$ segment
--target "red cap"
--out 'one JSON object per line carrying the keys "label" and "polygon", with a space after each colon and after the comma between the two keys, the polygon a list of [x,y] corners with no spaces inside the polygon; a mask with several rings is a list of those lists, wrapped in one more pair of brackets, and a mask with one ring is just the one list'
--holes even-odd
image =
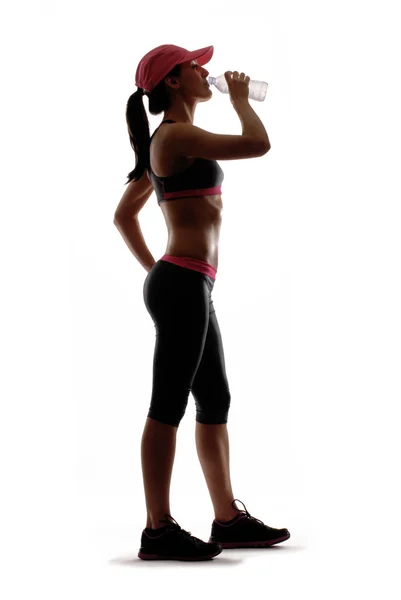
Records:
{"label": "red cap", "polygon": [[210,46],[200,49],[191,52],[179,46],[166,44],[156,47],[145,55],[141,60],[138,65],[135,77],[135,84],[149,94],[155,86],[162,81],[165,76],[170,72],[172,68],[178,64],[192,60],[197,59],[200,66],[202,66],[210,61],[213,55],[214,47]]}

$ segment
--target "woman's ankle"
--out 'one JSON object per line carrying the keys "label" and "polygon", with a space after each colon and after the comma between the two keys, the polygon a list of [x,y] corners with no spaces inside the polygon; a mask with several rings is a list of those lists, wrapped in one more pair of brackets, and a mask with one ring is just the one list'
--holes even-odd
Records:
{"label": "woman's ankle", "polygon": [[217,516],[216,514],[215,516],[215,520],[221,522],[226,522],[230,521],[240,514],[238,513],[240,512],[234,512],[236,513],[230,512],[226,512],[228,513],[222,513]]}
{"label": "woman's ankle", "polygon": [[158,529],[164,527],[169,524],[166,521],[165,517],[158,519],[147,518],[146,528],[153,529]]}

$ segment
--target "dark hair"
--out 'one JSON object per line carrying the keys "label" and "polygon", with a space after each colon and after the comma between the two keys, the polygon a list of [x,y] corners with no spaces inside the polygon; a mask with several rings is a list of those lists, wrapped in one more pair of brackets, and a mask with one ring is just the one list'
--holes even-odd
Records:
{"label": "dark hair", "polygon": [[[143,102],[143,95],[137,91],[128,98],[126,110],[126,119],[131,146],[134,150],[137,161],[135,168],[128,175],[128,181],[124,184],[126,185],[132,180],[138,181],[150,165],[150,134],[148,117]],[[161,82],[153,88],[149,95],[149,112],[155,116],[170,108],[171,98],[163,77]],[[180,77],[181,72],[181,65],[177,64],[166,76]]]}

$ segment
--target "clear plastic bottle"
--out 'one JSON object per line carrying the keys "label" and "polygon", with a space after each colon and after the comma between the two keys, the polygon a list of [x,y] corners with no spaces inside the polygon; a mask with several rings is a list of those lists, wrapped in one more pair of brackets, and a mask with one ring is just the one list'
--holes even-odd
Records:
{"label": "clear plastic bottle", "polygon": [[[249,94],[248,98],[261,102],[264,101],[266,96],[268,85],[266,82],[257,80],[249,80]],[[216,78],[212,77],[207,78],[209,85],[214,85],[220,92],[225,93],[229,93],[227,82],[224,73]]]}

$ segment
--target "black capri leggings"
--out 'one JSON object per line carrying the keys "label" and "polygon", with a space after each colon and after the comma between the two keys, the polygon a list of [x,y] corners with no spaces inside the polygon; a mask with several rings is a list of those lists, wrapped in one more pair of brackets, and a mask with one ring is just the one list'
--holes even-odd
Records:
{"label": "black capri leggings", "polygon": [[205,424],[222,424],[227,423],[231,397],[226,373],[222,339],[211,295],[215,280],[203,273],[168,262],[159,259],[148,273],[143,286],[143,295],[146,308],[155,324],[156,334],[153,368],[153,378],[151,402],[147,416],[163,423],[178,427],[185,413],[190,390],[194,396],[196,407],[196,421]]}

